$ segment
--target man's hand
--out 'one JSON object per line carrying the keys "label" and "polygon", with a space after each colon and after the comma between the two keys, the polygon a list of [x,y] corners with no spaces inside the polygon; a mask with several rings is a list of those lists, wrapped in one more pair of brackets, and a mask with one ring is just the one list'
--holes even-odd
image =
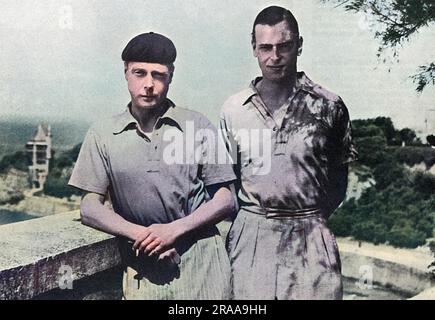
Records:
{"label": "man's hand", "polygon": [[158,260],[162,260],[169,259],[172,263],[176,264],[180,264],[181,262],[181,258],[175,248],[172,248],[160,254]]}
{"label": "man's hand", "polygon": [[[133,249],[141,251],[150,256],[157,255],[165,257],[164,253],[173,248],[176,241],[179,237],[196,229],[209,225],[213,225],[227,217],[235,210],[236,204],[231,186],[222,186],[220,185],[216,187],[211,200],[203,204],[189,215],[166,224],[154,224],[148,227],[138,226],[131,234],[130,239],[134,240]],[[170,257],[173,252],[169,252],[165,254]]]}
{"label": "man's hand", "polygon": [[159,254],[159,259],[168,256],[170,256],[174,253],[165,253],[170,249],[172,249],[177,239],[182,233],[182,229],[179,223],[174,222],[169,223],[165,224],[154,224],[148,227],[143,227],[135,237],[135,241],[133,245],[133,249],[137,250],[142,251],[149,256]]}

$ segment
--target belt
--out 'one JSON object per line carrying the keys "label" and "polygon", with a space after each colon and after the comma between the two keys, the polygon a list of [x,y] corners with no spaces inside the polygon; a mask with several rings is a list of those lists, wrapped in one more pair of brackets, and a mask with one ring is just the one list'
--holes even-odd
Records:
{"label": "belt", "polygon": [[241,206],[241,209],[256,214],[265,216],[266,219],[275,219],[296,218],[300,218],[315,217],[322,216],[323,209],[317,208],[295,209],[270,208],[254,206]]}

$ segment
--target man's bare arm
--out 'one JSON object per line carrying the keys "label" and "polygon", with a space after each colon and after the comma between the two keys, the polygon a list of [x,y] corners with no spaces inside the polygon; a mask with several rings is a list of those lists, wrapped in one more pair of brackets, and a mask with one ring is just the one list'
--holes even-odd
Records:
{"label": "man's bare arm", "polygon": [[167,224],[154,224],[148,227],[151,232],[147,235],[145,234],[136,240],[133,247],[151,255],[160,253],[166,250],[173,245],[176,240],[181,236],[196,229],[209,225],[213,225],[221,221],[226,218],[235,210],[236,206],[233,193],[229,187],[221,187],[216,191],[211,200],[205,203],[189,215]]}
{"label": "man's bare arm", "polygon": [[[88,193],[82,198],[81,205],[81,219],[83,224],[104,232],[117,236],[123,236],[135,242],[138,238],[151,234],[151,230],[144,226],[132,223],[124,219],[110,208],[104,205],[104,196],[96,193]],[[179,258],[178,254],[174,248],[168,247],[164,250],[160,250],[159,259],[163,259],[168,258],[173,259],[179,263]]]}
{"label": "man's bare arm", "polygon": [[82,198],[81,205],[81,219],[83,224],[107,233],[118,236],[122,236],[134,241],[140,233],[144,231],[145,227],[143,226],[132,223],[124,219],[110,208],[104,205],[104,196],[96,193],[88,193]]}

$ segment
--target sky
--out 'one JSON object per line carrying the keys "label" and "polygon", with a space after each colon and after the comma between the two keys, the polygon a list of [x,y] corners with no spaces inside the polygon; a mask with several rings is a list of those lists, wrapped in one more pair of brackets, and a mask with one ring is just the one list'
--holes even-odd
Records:
{"label": "sky", "polygon": [[[269,1],[247,0],[232,1],[228,0],[114,0],[110,1],[68,0],[0,0],[0,117],[35,117],[50,120],[84,120],[91,121],[124,111],[129,98],[120,55],[127,42],[137,34],[150,31],[161,33],[173,40],[178,52],[174,77],[168,96],[178,105],[202,112],[216,123],[223,103],[229,96],[246,87],[260,72],[250,44],[250,34],[253,21],[260,10],[270,5],[279,5],[289,8],[299,21],[301,34],[304,38],[304,49],[297,66],[313,80],[342,97],[348,108],[352,119],[390,116],[397,128],[409,127],[419,131],[422,136],[435,131],[435,87],[429,87],[420,95],[415,92],[415,86],[409,78],[419,66],[435,60],[435,26],[424,29],[400,50],[400,62],[386,65],[379,62],[376,56],[378,45],[362,15],[353,14],[317,0]],[[426,131],[425,118],[428,122]]]}

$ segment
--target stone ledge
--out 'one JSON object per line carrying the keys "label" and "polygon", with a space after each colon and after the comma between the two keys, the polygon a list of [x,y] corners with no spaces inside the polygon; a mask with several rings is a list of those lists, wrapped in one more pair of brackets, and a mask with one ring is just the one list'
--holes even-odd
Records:
{"label": "stone ledge", "polygon": [[62,265],[71,267],[74,281],[120,265],[120,258],[115,238],[111,236],[82,225],[79,219],[79,210],[46,217],[0,226],[0,245],[2,249],[0,253],[0,299],[28,299],[58,287],[61,279],[60,269]]}
{"label": "stone ledge", "polygon": [[357,280],[362,278],[362,280],[371,278],[373,284],[377,284],[395,291],[403,293],[411,297],[434,285],[427,272],[402,264],[395,263],[373,257],[361,255],[351,252],[341,251],[342,271],[343,276],[349,278]]}
{"label": "stone ledge", "polygon": [[[120,257],[115,238],[107,234],[82,225],[79,219],[79,210],[1,226],[0,227],[0,300],[7,299],[30,299],[41,295],[59,287],[61,277],[60,270],[62,265],[70,266],[73,273],[73,280],[84,279],[104,271],[112,270],[120,265]],[[423,268],[415,268],[414,264],[409,265],[380,259],[375,255],[367,256],[343,245],[339,238],[339,244],[343,268],[343,276],[359,280],[361,276],[360,266],[371,266],[373,273],[373,281],[387,287],[401,291],[413,296],[434,285]],[[223,235],[226,235],[229,226],[229,222],[224,222],[219,225]],[[433,295],[433,289],[427,294],[415,298],[423,299]]]}
{"label": "stone ledge", "polygon": [[359,280],[365,277],[372,277],[373,283],[405,294],[409,296],[413,296],[435,285],[435,282],[431,278],[427,266],[432,262],[433,258],[430,254],[418,251],[414,249],[395,248],[387,245],[376,245],[364,242],[361,246],[358,246],[358,241],[351,241],[346,238],[338,238],[337,240],[342,262],[342,273],[345,277]]}

